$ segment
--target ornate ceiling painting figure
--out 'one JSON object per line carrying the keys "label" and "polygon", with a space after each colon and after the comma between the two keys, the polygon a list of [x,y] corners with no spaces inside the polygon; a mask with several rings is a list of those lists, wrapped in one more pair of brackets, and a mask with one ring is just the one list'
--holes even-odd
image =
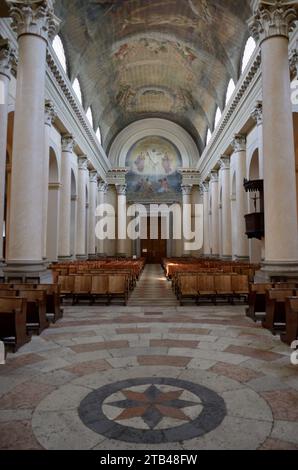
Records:
{"label": "ornate ceiling painting figure", "polygon": [[177,193],[179,193],[181,188],[181,176],[178,171],[182,164],[182,160],[179,151],[171,142],[164,138],[152,136],[144,138],[137,142],[130,150],[127,155],[126,164],[129,170],[127,177],[128,193],[128,199],[132,202],[172,202],[173,199],[177,201]]}

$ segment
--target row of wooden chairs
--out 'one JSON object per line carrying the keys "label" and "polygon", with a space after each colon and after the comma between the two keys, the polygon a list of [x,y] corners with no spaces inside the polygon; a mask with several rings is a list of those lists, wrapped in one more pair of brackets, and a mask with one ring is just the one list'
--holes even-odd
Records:
{"label": "row of wooden chairs", "polygon": [[298,338],[298,284],[294,282],[276,283],[254,284],[250,285],[249,300],[249,306],[247,310],[247,316],[251,318],[255,321],[262,321],[263,327],[269,330],[274,334],[280,334],[281,340],[289,345]]}
{"label": "row of wooden chairs", "polygon": [[30,340],[31,334],[40,334],[44,329],[48,327],[50,322],[55,322],[63,316],[63,310],[60,305],[60,290],[58,285],[0,284],[0,339],[5,343],[13,346],[13,349],[16,350]]}
{"label": "row of wooden chairs", "polygon": [[78,275],[58,276],[58,284],[60,288],[60,293],[62,298],[72,298],[73,304],[77,304],[82,299],[88,299],[91,305],[98,300],[103,300],[109,305],[114,299],[122,299],[125,305],[127,305],[128,297],[130,288],[130,284],[128,274],[106,274],[84,275]]}
{"label": "row of wooden chairs", "polygon": [[249,283],[248,276],[233,274],[218,274],[192,273],[194,274],[183,275],[179,277],[179,281],[177,285],[176,295],[179,300],[181,305],[188,299],[195,300],[197,304],[202,300],[210,299],[215,305],[219,299],[223,299],[227,300],[231,303],[233,303],[235,299],[247,299],[249,290]]}

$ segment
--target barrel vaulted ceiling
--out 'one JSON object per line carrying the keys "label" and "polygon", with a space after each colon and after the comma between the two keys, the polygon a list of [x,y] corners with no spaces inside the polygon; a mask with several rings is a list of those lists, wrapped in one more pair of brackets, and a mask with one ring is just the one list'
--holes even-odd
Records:
{"label": "barrel vaulted ceiling", "polygon": [[82,90],[85,110],[91,105],[95,126],[100,125],[106,149],[118,133],[131,122],[148,117],[166,118],[183,126],[194,138],[201,152],[204,147],[208,128],[212,130],[217,107],[224,108],[227,85],[231,78],[236,82],[239,76],[243,51],[249,35],[246,23],[251,14],[250,0],[55,0],[55,11],[62,20],[60,34],[67,54],[69,74],[72,81],[78,76]]}

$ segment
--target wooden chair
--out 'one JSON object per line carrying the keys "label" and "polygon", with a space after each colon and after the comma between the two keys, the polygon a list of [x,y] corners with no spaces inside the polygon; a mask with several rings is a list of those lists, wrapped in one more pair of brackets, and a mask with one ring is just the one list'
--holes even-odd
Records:
{"label": "wooden chair", "polygon": [[233,297],[232,283],[231,279],[232,275],[215,275],[214,277],[215,289],[217,297],[227,299],[232,303]]}
{"label": "wooden chair", "polygon": [[46,294],[46,313],[48,320],[54,323],[63,317],[63,309],[60,302],[60,286],[56,284],[41,284],[35,286],[36,290],[44,291]]}
{"label": "wooden chair", "polygon": [[78,301],[84,298],[88,298],[89,302],[90,301],[91,287],[92,276],[88,275],[78,275],[74,276],[75,280],[74,281],[73,300],[73,304],[79,303],[78,302]]}
{"label": "wooden chair", "polygon": [[295,290],[291,289],[269,289],[266,293],[266,314],[264,318],[262,323],[264,328],[269,329],[274,335],[278,331],[285,329],[286,320],[285,311],[285,306],[286,298],[295,295]]}
{"label": "wooden chair", "polygon": [[105,274],[98,274],[92,276],[91,291],[91,301],[93,304],[96,300],[105,298],[107,305],[109,302],[109,297],[108,288],[109,290],[108,281],[108,276]]}
{"label": "wooden chair", "polygon": [[124,304],[125,305],[127,305],[128,295],[128,285],[126,276],[121,274],[117,274],[119,275],[109,275],[108,278],[108,286],[109,304],[113,299],[122,298],[123,298]]}
{"label": "wooden chair", "polygon": [[184,275],[180,276],[179,281],[179,299],[181,307],[184,303],[184,300],[189,299],[194,299],[197,303],[198,297],[197,276],[196,274],[192,274],[188,275]]}
{"label": "wooden chair", "polygon": [[13,346],[13,351],[16,351],[25,344],[30,341],[30,336],[27,335],[26,319],[27,317],[27,304],[26,299],[13,297],[4,297],[0,296],[0,338],[5,344]]}
{"label": "wooden chair", "polygon": [[231,278],[233,295],[238,298],[242,298],[246,301],[248,297],[249,291],[249,279],[247,275],[237,275],[233,276],[232,274]]}
{"label": "wooden chair", "polygon": [[202,298],[205,299],[210,299],[215,305],[216,303],[216,292],[215,288],[214,275],[197,275],[198,300],[199,302]]}
{"label": "wooden chair", "polygon": [[57,280],[58,284],[60,288],[60,295],[62,299],[67,298],[73,298],[74,286],[75,280],[75,276],[62,276],[60,275]]}
{"label": "wooden chair", "polygon": [[298,297],[288,297],[285,304],[286,322],[286,331],[280,335],[282,341],[290,346],[298,337]]}
{"label": "wooden chair", "polygon": [[[263,283],[259,284],[249,284],[249,291],[248,300],[249,306],[246,312],[246,316],[254,320],[255,321],[262,320],[265,315],[266,309],[266,291],[273,288],[273,284],[269,283]],[[255,315],[258,313],[262,313],[262,315]]]}
{"label": "wooden chair", "polygon": [[19,296],[25,298],[27,301],[27,331],[33,332],[39,335],[42,331],[48,327],[49,325],[46,314],[46,293],[43,291],[25,289],[19,291]]}

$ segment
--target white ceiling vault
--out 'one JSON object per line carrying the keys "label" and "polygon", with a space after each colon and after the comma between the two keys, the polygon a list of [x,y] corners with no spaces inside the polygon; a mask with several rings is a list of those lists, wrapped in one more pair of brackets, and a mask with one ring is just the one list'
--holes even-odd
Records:
{"label": "white ceiling vault", "polygon": [[84,108],[91,106],[95,130],[100,124],[104,147],[108,150],[116,135],[128,125],[138,120],[149,118],[167,119],[181,126],[190,133],[201,153],[205,145],[208,128],[213,130],[215,113],[218,107],[223,111],[228,83],[231,78],[236,82],[240,76],[243,51],[249,35],[247,21],[252,13],[249,0],[63,0],[56,0],[55,5],[56,14],[62,19],[60,34],[66,51],[70,80],[79,79],[82,91]]}

